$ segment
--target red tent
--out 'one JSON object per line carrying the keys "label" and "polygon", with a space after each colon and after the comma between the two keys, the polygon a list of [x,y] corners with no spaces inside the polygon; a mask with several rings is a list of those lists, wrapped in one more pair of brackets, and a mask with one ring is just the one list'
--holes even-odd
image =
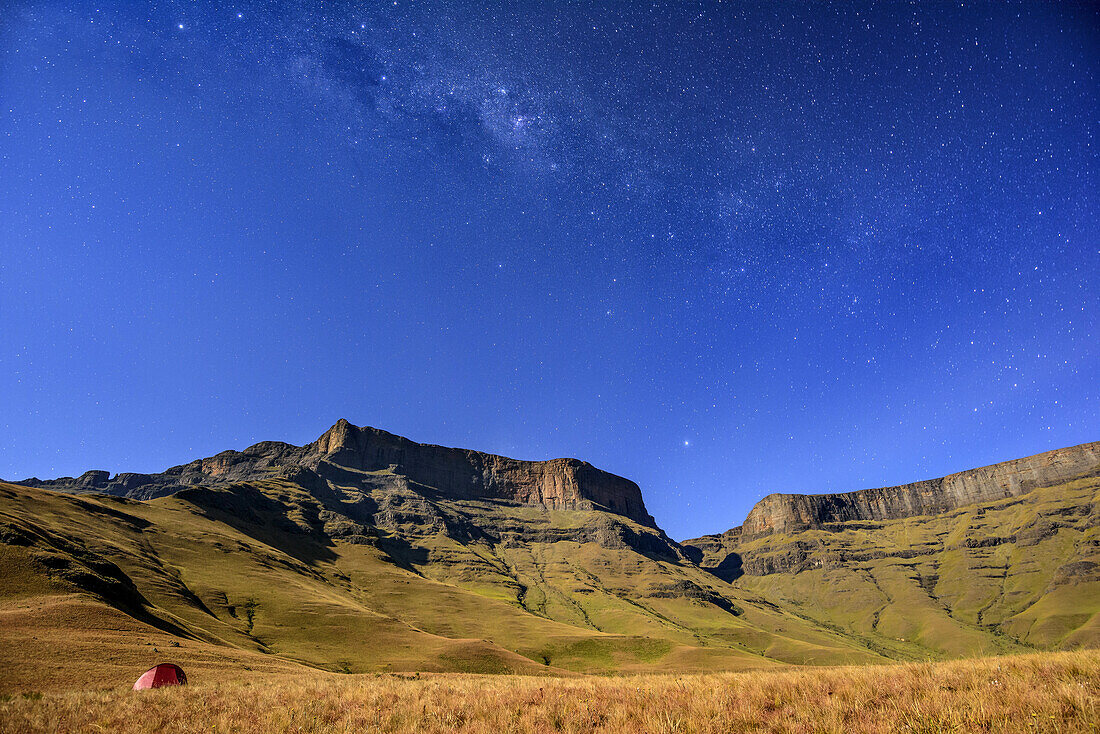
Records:
{"label": "red tent", "polygon": [[166,686],[185,685],[187,681],[185,673],[179,666],[169,663],[162,663],[153,667],[140,676],[133,686],[133,690],[141,690]]}

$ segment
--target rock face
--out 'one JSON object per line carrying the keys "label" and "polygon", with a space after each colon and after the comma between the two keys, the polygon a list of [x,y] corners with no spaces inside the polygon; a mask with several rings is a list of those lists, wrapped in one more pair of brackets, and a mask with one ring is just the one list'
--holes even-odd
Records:
{"label": "rock face", "polygon": [[742,526],[681,543],[682,552],[701,567],[737,588],[754,591],[827,627],[848,631],[884,650],[914,644],[942,655],[971,654],[967,646],[979,629],[993,632],[979,650],[1068,649],[1100,646],[1100,635],[1090,624],[1100,608],[1100,545],[1096,540],[1100,522],[1100,444],[1091,443],[912,484],[833,495],[772,495],[755,506]]}
{"label": "rock face", "polygon": [[[1100,442],[1093,442],[911,484],[837,494],[808,495],[772,494],[756,504],[742,525],[724,532],[681,542],[682,552],[697,564],[726,581],[784,573],[795,574],[819,568],[863,564],[888,552],[894,558],[919,558],[944,549],[936,542],[906,546],[888,533],[879,535],[883,522],[908,519],[924,520],[947,519],[968,506],[1019,497],[1035,490],[1081,480],[1095,485],[1100,479]],[[1068,522],[1058,512],[1086,518],[1077,524],[1090,527],[1100,523],[1100,518],[1090,504],[1050,510],[1052,517],[1037,517],[1029,524],[1007,531],[1002,528],[985,528],[981,534],[957,543],[969,548],[1013,543],[1026,548],[1052,536]],[[840,540],[853,532],[866,543],[850,549]],[[823,534],[805,532],[814,530],[836,531]],[[980,518],[986,510],[979,510],[974,516]]]}
{"label": "rock face", "polygon": [[598,469],[583,461],[563,458],[546,461],[523,461],[481,452],[418,443],[375,428],[358,427],[342,419],[315,441],[302,447],[279,442],[261,442],[241,451],[227,451],[155,474],[119,474],[111,478],[105,471],[89,471],[79,477],[50,480],[27,479],[19,484],[69,492],[97,492],[143,499],[168,495],[188,487],[286,476],[304,485],[356,483],[364,472],[386,471],[433,490],[450,499],[494,499],[555,509],[603,509],[626,517],[648,527],[657,528],[653,519],[647,512],[638,486],[634,482]]}
{"label": "rock face", "polygon": [[834,494],[807,495],[797,494],[771,494],[755,504],[740,529],[742,539],[819,527],[831,523],[865,520],[877,521],[948,512],[962,506],[1022,495],[1035,489],[1081,478],[1100,476],[1100,442],[1093,442],[957,473],[945,477],[897,486]]}
{"label": "rock face", "polygon": [[481,452],[416,443],[381,430],[367,427],[360,428],[342,420],[311,445],[311,464],[323,474],[325,463],[363,471],[391,470],[416,482],[436,489],[449,497],[459,499],[501,499],[558,509],[592,509],[596,505],[654,528],[654,519],[646,511],[639,488],[634,482],[598,469],[583,461],[563,458],[546,461],[522,461]]}

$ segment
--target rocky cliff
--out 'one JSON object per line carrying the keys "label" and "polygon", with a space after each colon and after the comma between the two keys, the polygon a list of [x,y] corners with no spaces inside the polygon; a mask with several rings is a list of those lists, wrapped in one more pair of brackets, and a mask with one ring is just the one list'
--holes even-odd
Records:
{"label": "rocky cliff", "polygon": [[592,509],[596,506],[630,518],[644,525],[655,527],[654,519],[647,513],[638,485],[627,479],[605,472],[577,459],[561,458],[544,461],[523,461],[481,452],[417,443],[375,428],[355,426],[342,419],[308,448],[306,464],[324,474],[327,465],[365,471],[391,470],[455,499],[500,499],[558,509]]}
{"label": "rocky cliff", "polygon": [[1100,476],[1100,441],[1047,452],[1024,458],[952,474],[945,477],[901,485],[835,494],[773,494],[764,498],[753,507],[739,531],[740,536],[747,538],[819,527],[832,523],[852,521],[879,521],[948,512],[962,506],[1022,495],[1038,488],[1063,483],[1074,479]]}
{"label": "rocky cliff", "polygon": [[[825,568],[855,567],[877,558],[915,558],[958,548],[984,548],[1003,544],[1034,545],[1055,536],[1063,528],[1094,528],[1100,521],[1089,492],[1100,484],[1100,443],[1089,443],[911,484],[836,494],[811,495],[773,494],[760,501],[750,512],[744,524],[724,532],[681,542],[682,552],[694,562],[726,581],[784,573],[795,574]],[[884,530],[890,523],[909,522],[913,528],[964,522],[960,518],[970,516],[977,525],[963,537],[945,531],[926,543],[904,541],[917,531]],[[982,524],[981,518],[1000,507],[1035,507],[1020,511],[1004,526]],[[1058,490],[1054,505],[1039,496],[1047,487]],[[1080,501],[1070,502],[1071,490],[1083,493]]]}
{"label": "rocky cliff", "polygon": [[241,451],[227,451],[155,474],[122,473],[112,477],[106,471],[89,471],[78,477],[49,480],[27,479],[19,484],[69,492],[96,492],[141,499],[170,495],[185,488],[280,477],[288,478],[306,486],[358,484],[366,472],[385,472],[434,490],[446,498],[501,500],[556,509],[604,509],[655,529],[655,522],[647,512],[638,486],[630,480],[605,472],[577,459],[560,458],[547,461],[523,461],[481,452],[418,443],[375,428],[358,427],[342,419],[315,441],[302,447],[272,441],[258,443]]}
{"label": "rocky cliff", "polygon": [[848,631],[885,653],[915,644],[938,655],[972,654],[970,644],[985,631],[993,634],[979,645],[981,650],[1070,649],[1100,645],[1100,635],[1091,623],[1100,607],[1100,546],[1096,541],[1100,520],[1100,444],[1091,443],[912,484],[833,495],[772,495],[755,506],[742,526],[681,543],[682,552],[696,564],[739,589],[753,591],[829,628]]}

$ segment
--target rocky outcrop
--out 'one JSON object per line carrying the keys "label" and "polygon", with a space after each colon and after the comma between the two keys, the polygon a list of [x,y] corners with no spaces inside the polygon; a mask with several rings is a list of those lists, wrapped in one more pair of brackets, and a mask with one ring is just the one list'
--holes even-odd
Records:
{"label": "rocky outcrop", "polygon": [[963,506],[1018,496],[1041,487],[1050,486],[1081,478],[1100,476],[1100,442],[1093,442],[957,473],[945,477],[902,485],[836,494],[805,495],[799,494],[771,494],[755,504],[740,528],[740,534],[745,538],[823,527],[831,523],[858,521],[878,521],[947,512]]}
{"label": "rocky outcrop", "polygon": [[241,451],[225,451],[213,456],[170,468],[161,473],[145,474],[125,472],[111,476],[107,471],[91,470],[76,478],[68,477],[46,480],[32,478],[12,483],[71,493],[93,492],[144,500],[170,495],[188,487],[203,485],[212,485],[283,476],[289,478],[301,477],[304,468],[300,461],[305,455],[304,449],[280,442],[261,442]]}
{"label": "rocky outcrop", "polygon": [[438,491],[451,499],[499,499],[557,509],[604,509],[630,518],[644,525],[655,527],[654,520],[646,511],[639,487],[632,481],[600,470],[581,460],[564,458],[545,461],[523,461],[481,452],[417,443],[375,428],[355,426],[342,419],[311,445],[307,465],[325,477],[329,465],[361,471],[389,470]]}
{"label": "rocky outcrop", "polygon": [[[772,494],[755,505],[742,525],[724,532],[681,542],[682,551],[697,564],[728,582],[743,576],[762,576],[777,573],[797,573],[815,568],[844,566],[890,556],[909,558],[931,554],[943,549],[934,543],[902,548],[836,551],[834,537],[843,533],[807,534],[806,530],[865,531],[871,538],[885,521],[921,516],[953,517],[967,512],[967,506],[1019,497],[1039,488],[1100,477],[1100,443],[1094,442],[911,484],[837,494],[808,495]],[[1063,506],[1052,516],[1041,514],[1012,534],[989,534],[959,541],[960,548],[990,547],[1010,542],[1027,547],[1053,536],[1059,528],[1098,523],[1098,519],[1078,517],[1091,511],[1091,506]],[[1019,504],[1026,499],[1013,499],[1011,504]]]}
{"label": "rocky outcrop", "polygon": [[621,515],[653,529],[657,526],[646,510],[639,487],[632,481],[600,470],[585,462],[566,458],[543,461],[523,461],[475,451],[418,443],[375,428],[355,426],[342,418],[314,442],[301,447],[279,442],[260,442],[241,451],[227,451],[172,468],[158,474],[119,474],[112,477],[105,471],[89,471],[79,477],[50,480],[27,479],[19,484],[69,492],[97,492],[145,500],[168,495],[188,487],[207,486],[262,479],[287,478],[305,486],[358,484],[368,472],[387,472],[435,492],[448,499],[460,500],[491,499],[556,509],[587,510],[600,509]]}
{"label": "rocky outcrop", "polygon": [[736,552],[741,536],[741,527],[735,527],[723,533],[704,536],[681,543],[682,552],[694,563],[704,568],[725,581],[732,582],[744,574],[743,560],[740,554]]}

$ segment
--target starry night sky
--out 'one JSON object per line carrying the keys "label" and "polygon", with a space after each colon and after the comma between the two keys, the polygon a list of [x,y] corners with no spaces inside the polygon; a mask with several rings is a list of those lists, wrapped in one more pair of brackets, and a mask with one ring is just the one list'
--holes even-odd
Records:
{"label": "starry night sky", "polygon": [[0,22],[0,477],[77,475],[87,469],[151,471],[267,438],[307,443],[342,416],[426,442],[463,446],[529,459],[576,456],[640,482],[651,513],[675,539],[727,529],[766,493],[840,491],[912,481],[1100,438],[1100,195],[1097,154],[1100,10],[1087,4],[540,3],[126,2],[8,2]]}

